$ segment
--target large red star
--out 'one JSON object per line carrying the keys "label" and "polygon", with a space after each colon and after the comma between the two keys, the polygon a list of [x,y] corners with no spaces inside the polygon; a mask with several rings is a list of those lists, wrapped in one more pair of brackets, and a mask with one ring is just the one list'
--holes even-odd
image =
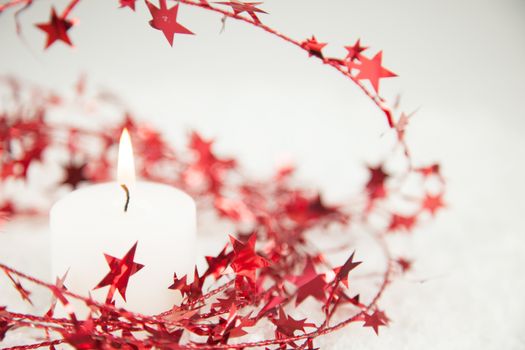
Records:
{"label": "large red star", "polygon": [[142,269],[144,265],[134,262],[134,256],[138,242],[136,242],[130,250],[125,255],[122,259],[116,258],[110,255],[104,254],[107,262],[110,268],[110,270],[106,276],[102,279],[94,289],[110,286],[106,300],[108,302],[112,301],[115,290],[117,290],[125,301],[126,299],[126,291],[130,277]]}
{"label": "large red star", "polygon": [[379,88],[379,81],[383,78],[394,77],[398,76],[396,74],[382,67],[382,51],[380,51],[371,59],[366,58],[366,57],[361,55],[360,58],[361,64],[355,67],[359,69],[359,72],[356,78],[359,80],[369,80],[376,92],[378,92]]}
{"label": "large red star", "polygon": [[158,8],[147,0],[146,3],[151,14],[152,18],[149,23],[154,28],[158,30],[162,31],[171,46],[173,46],[173,39],[175,33],[182,34],[195,34],[177,22],[177,19],[179,4],[177,4],[168,10],[166,3],[166,0],[159,0],[160,8]]}
{"label": "large red star", "polygon": [[51,17],[49,22],[45,23],[36,24],[36,27],[43,31],[47,34],[47,39],[45,49],[52,45],[57,40],[65,42],[68,46],[73,46],[71,41],[66,32],[73,26],[73,22],[61,17],[57,16],[56,12],[54,8],[52,8]]}
{"label": "large red star", "polygon": [[232,261],[231,266],[235,273],[239,276],[244,276],[254,283],[256,279],[256,271],[260,268],[269,266],[269,262],[255,252],[256,235],[254,233],[245,244],[230,235],[230,240],[234,250],[234,257]]}

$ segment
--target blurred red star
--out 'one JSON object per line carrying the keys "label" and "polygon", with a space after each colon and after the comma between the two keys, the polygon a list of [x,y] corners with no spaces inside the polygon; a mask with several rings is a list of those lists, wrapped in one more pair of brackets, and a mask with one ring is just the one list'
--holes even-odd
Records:
{"label": "blurred red star", "polygon": [[406,216],[395,214],[393,214],[391,220],[390,224],[388,228],[388,231],[394,231],[398,230],[403,229],[407,231],[410,231],[416,223],[417,219],[416,215]]}
{"label": "blurred red star", "polygon": [[128,7],[129,8],[134,11],[135,11],[135,6],[136,0],[119,0],[120,6],[120,8]]}
{"label": "blurred red star", "polygon": [[54,8],[52,8],[51,17],[49,22],[45,23],[36,24],[36,27],[43,31],[47,34],[47,39],[45,49],[52,45],[55,41],[61,41],[65,42],[68,46],[73,46],[71,41],[66,32],[73,26],[73,22],[61,17],[57,16],[56,12]]}
{"label": "blurred red star", "polygon": [[235,16],[243,12],[247,12],[252,18],[255,22],[260,23],[260,21],[256,14],[257,13],[261,13],[266,14],[267,12],[256,7],[257,6],[262,4],[262,2],[243,2],[234,0],[229,2],[214,2],[217,4],[231,6],[234,12]]}
{"label": "blurred red star", "polygon": [[422,203],[422,209],[429,211],[433,216],[440,209],[444,207],[445,207],[445,205],[443,201],[443,194],[439,194],[434,196],[427,193]]}
{"label": "blurred red star", "polygon": [[177,22],[177,18],[179,6],[179,4],[177,4],[168,10],[166,3],[166,0],[159,0],[160,8],[158,8],[150,2],[146,0],[146,3],[152,17],[149,23],[154,29],[161,30],[172,47],[173,45],[173,38],[176,33],[181,34],[195,34]]}
{"label": "blurred red star", "polygon": [[359,38],[353,46],[345,46],[345,48],[348,52],[346,59],[348,59],[352,61],[356,59],[360,59],[361,57],[361,52],[365,51],[368,47],[361,46]]}

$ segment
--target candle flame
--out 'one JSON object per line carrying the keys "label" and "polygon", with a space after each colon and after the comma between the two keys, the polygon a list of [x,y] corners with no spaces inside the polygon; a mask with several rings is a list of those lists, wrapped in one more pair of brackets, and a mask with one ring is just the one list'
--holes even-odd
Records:
{"label": "candle flame", "polygon": [[120,140],[118,156],[118,162],[117,177],[119,184],[124,185],[128,187],[133,187],[135,183],[135,168],[132,143],[130,136],[126,128],[124,128],[121,135]]}

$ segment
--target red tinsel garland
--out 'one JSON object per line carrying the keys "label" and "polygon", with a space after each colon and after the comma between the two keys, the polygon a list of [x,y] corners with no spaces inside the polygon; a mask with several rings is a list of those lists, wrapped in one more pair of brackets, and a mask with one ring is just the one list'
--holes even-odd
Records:
{"label": "red tinsel garland", "polygon": [[[314,338],[359,321],[377,333],[380,327],[388,324],[388,318],[376,303],[394,277],[410,268],[410,260],[392,257],[386,239],[388,234],[410,231],[427,212],[432,215],[443,206],[443,182],[438,165],[418,168],[413,166],[403,135],[409,116],[400,112],[396,122],[394,112],[377,93],[380,79],[396,75],[381,66],[381,52],[372,58],[365,57],[360,42],[348,47],[348,56],[340,59],[323,57],[323,45],[314,38],[296,41],[262,24],[258,15],[266,13],[258,7],[261,3],[226,2],[211,4],[204,0],[198,1],[181,0],[170,9],[165,0],[160,0],[159,7],[145,1],[152,15],[151,26],[163,32],[171,45],[175,33],[192,33],[177,22],[179,3],[202,8],[254,25],[301,48],[339,71],[358,85],[386,115],[389,126],[396,132],[402,155],[407,161],[406,169],[397,173],[388,173],[383,164],[370,168],[370,177],[357,203],[335,207],[324,204],[320,193],[293,184],[293,167],[283,167],[268,181],[255,181],[243,175],[235,159],[219,157],[213,150],[213,141],[205,139],[195,132],[191,133],[187,151],[176,152],[158,131],[126,114],[121,122],[91,130],[53,123],[48,118],[52,111],[66,103],[67,98],[36,88],[27,88],[14,79],[2,79],[2,86],[12,104],[0,112],[0,180],[27,181],[28,170],[34,164],[45,162],[44,155],[55,150],[65,151],[70,159],[63,165],[64,178],[56,185],[74,188],[83,182],[108,181],[111,177],[111,156],[120,132],[125,126],[132,134],[139,158],[141,177],[178,186],[190,193],[202,206],[211,208],[224,218],[239,225],[237,236],[216,257],[207,257],[208,267],[202,274],[196,271],[193,279],[175,275],[171,288],[183,296],[182,303],[160,315],[140,315],[114,307],[112,294],[105,305],[65,289],[67,279],[48,284],[0,263],[0,266],[22,298],[31,303],[31,294],[24,284],[30,282],[48,290],[56,300],[45,315],[19,314],[0,307],[0,340],[15,329],[30,328],[42,330],[45,341],[19,346],[11,349],[29,349],[66,343],[78,349],[99,348],[162,349],[240,349],[260,347],[314,349]],[[308,238],[309,232],[329,229],[348,230],[350,224],[364,228],[380,246],[387,262],[376,291],[368,295],[366,303],[349,286],[349,275],[360,263],[355,261],[353,252],[341,266],[330,266],[327,254],[315,248]],[[46,49],[59,40],[71,45],[67,32],[75,25],[68,17],[80,0],[73,0],[59,16],[53,8],[50,22],[36,25],[47,35]],[[87,320],[79,320],[72,311],[67,319],[53,317],[56,302],[67,306],[73,298],[84,302],[93,311]],[[38,213],[38,208],[22,207],[13,199],[0,201],[0,218],[17,214]],[[314,301],[323,316],[321,320],[299,319],[295,315],[306,298]],[[274,336],[266,340],[249,342],[243,341],[250,328],[270,326]],[[29,7],[33,0],[12,0],[0,6],[0,13],[13,6]],[[410,214],[400,214],[392,203],[393,199],[407,203],[414,209]],[[97,104],[115,104],[113,96],[105,95],[89,102]],[[419,194],[405,194],[404,186],[413,181]],[[117,277],[105,282],[112,287],[126,287]],[[135,10],[135,0],[120,0],[120,5]],[[76,89],[77,97],[87,98],[81,80]],[[429,192],[430,183],[439,184],[437,192]],[[369,90],[363,83],[367,79],[375,90]],[[98,144],[98,151],[94,153],[89,145]],[[231,6],[232,12],[222,9],[224,5]],[[338,248],[348,250],[347,244]]]}

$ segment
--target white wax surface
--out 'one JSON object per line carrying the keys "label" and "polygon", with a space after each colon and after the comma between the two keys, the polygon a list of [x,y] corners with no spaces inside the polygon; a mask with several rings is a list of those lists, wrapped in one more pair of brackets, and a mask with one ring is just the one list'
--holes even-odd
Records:
{"label": "white wax surface", "polygon": [[[128,211],[124,213],[125,193],[117,183],[95,185],[72,192],[54,205],[50,213],[52,266],[52,279],[63,275],[69,267],[69,272],[65,284],[69,290],[87,296],[89,292],[98,301],[104,302],[108,287],[92,290],[110,270],[103,253],[105,253],[121,259],[138,240],[138,244],[134,261],[145,266],[130,278],[125,303],[117,291],[115,294],[116,304],[132,311],[148,314],[155,314],[170,309],[179,298],[178,292],[166,289],[172,284],[174,271],[179,275],[192,271],[195,261],[196,217],[196,207],[192,198],[185,193],[173,187],[156,183],[138,182],[132,190]],[[77,309],[83,309],[76,302]]]}

